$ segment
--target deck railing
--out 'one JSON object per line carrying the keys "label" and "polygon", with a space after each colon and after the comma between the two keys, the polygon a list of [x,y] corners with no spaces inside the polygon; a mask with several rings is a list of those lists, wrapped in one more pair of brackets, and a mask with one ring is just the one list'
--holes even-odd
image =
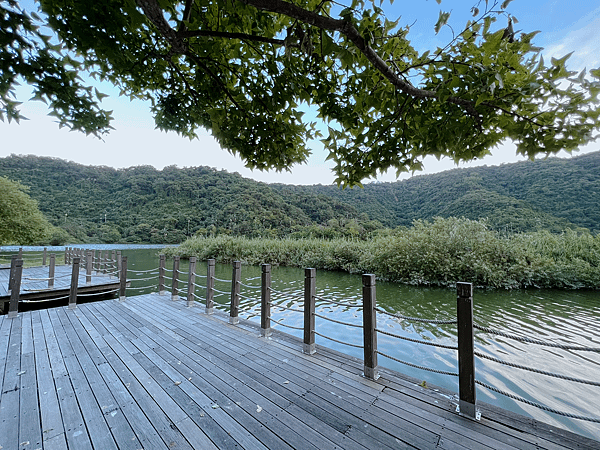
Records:
{"label": "deck railing", "polygon": [[[241,272],[242,266],[238,260],[232,264],[232,279],[220,279],[215,276],[215,259],[208,260],[206,275],[196,273],[196,257],[189,258],[189,269],[186,273],[180,270],[180,257],[174,256],[172,269],[167,269],[165,255],[160,255],[157,268],[146,270],[132,270],[127,268],[127,257],[115,253],[112,260],[101,254],[95,260],[91,251],[83,252],[77,249],[69,249],[64,258],[73,265],[72,282],[69,307],[75,307],[77,295],[77,276],[82,256],[87,255],[86,268],[92,267],[90,261],[100,260],[100,264],[96,266],[99,271],[116,269],[120,279],[119,300],[125,302],[128,290],[141,291],[158,285],[158,292],[162,295],[170,291],[172,300],[185,299],[189,308],[204,300],[206,314],[213,314],[215,297],[229,296],[229,322],[234,325],[239,324],[240,298],[251,299],[247,294],[251,292],[260,300],[260,327],[262,336],[270,336],[273,323],[303,332],[303,352],[312,356],[318,350],[315,344],[315,335],[343,344],[361,348],[363,352],[364,376],[374,380],[379,377],[379,356],[419,369],[449,376],[458,377],[459,399],[457,410],[460,414],[475,419],[479,419],[476,396],[476,385],[551,413],[575,419],[600,423],[600,418],[583,416],[557,410],[509,393],[478,380],[475,368],[475,358],[482,358],[520,370],[524,370],[577,383],[600,387],[600,382],[575,378],[513,363],[489,356],[475,350],[475,331],[499,336],[534,345],[539,345],[572,351],[600,353],[600,348],[560,344],[521,337],[480,326],[473,319],[473,287],[471,283],[457,282],[457,297],[456,320],[434,320],[404,316],[386,311],[377,306],[375,274],[362,275],[362,303],[351,303],[324,298],[316,294],[316,270],[312,268],[305,269],[303,297],[295,296],[296,303],[303,305],[302,309],[273,302],[273,296],[283,299],[288,294],[272,289],[271,268],[269,264],[262,264],[260,277],[242,282]],[[418,345],[427,345],[457,352],[458,372],[449,372],[421,366],[397,358],[378,349],[377,340],[379,334],[408,341]],[[377,322],[378,313],[406,321],[457,326],[457,343],[453,345],[401,336],[378,327]],[[317,331],[315,325],[315,317],[349,327],[362,328],[362,344],[340,341]],[[363,309],[362,324],[344,322],[318,313],[315,307],[317,299],[322,302],[328,302],[339,306]],[[272,308],[303,314],[303,327],[292,326],[272,317]],[[11,274],[12,293],[17,292],[17,302],[23,262],[16,256]],[[9,318],[16,315],[16,303],[13,311],[13,297],[11,293]],[[196,294],[196,288],[205,290],[204,298]],[[146,285],[130,287],[132,281]],[[201,279],[205,280],[203,285],[195,282]],[[260,285],[254,283],[260,278]],[[170,277],[171,285],[166,284]]]}
{"label": "deck railing", "polygon": [[[26,302],[34,302],[55,301],[69,299],[68,304],[71,309],[75,308],[77,303],[77,297],[84,297],[90,295],[97,295],[97,293],[88,294],[78,293],[80,269],[85,267],[86,273],[86,285],[91,284],[94,271],[96,275],[111,276],[119,274],[119,265],[117,259],[121,253],[112,251],[112,259],[107,250],[95,257],[95,251],[77,248],[65,247],[64,262],[73,266],[71,273],[59,276],[55,275],[57,258],[55,253],[47,254],[47,247],[40,253],[30,253],[24,254],[21,247],[17,254],[12,254],[10,258],[10,269],[7,289],[10,298],[8,308],[8,316],[12,318],[17,316],[19,302],[22,302],[21,295],[22,290],[28,293],[51,291],[55,286],[55,280],[62,278],[71,277],[68,294],[63,296],[50,296],[46,299],[40,300],[32,300]],[[43,278],[23,276],[23,270],[27,261],[28,267],[40,262],[48,268],[48,276]],[[40,282],[47,282],[47,287],[41,287]],[[106,295],[116,291],[105,291],[101,294]]]}
{"label": "deck railing", "polygon": [[[273,295],[283,298],[288,294],[272,289],[271,267],[268,263],[261,266],[260,285],[254,284],[257,279],[241,281],[241,264],[238,260],[232,263],[232,279],[220,279],[215,276],[215,259],[208,260],[206,275],[196,273],[196,258],[190,258],[189,272],[179,271],[180,261],[178,256],[173,257],[173,270],[166,268],[166,258],[161,254],[158,268],[152,270],[158,280],[159,293],[163,294],[170,289],[172,300],[185,299],[187,306],[192,307],[199,302],[205,302],[205,313],[210,314],[214,311],[214,297],[228,296],[229,323],[239,324],[240,299],[250,300],[249,294],[260,300],[260,327],[262,336],[269,336],[273,325],[301,331],[303,335],[303,352],[310,355],[318,351],[315,341],[315,335],[342,344],[363,349],[364,377],[377,380],[380,371],[378,361],[379,356],[419,369],[458,378],[458,413],[474,419],[480,419],[476,396],[476,385],[552,413],[576,419],[600,423],[600,418],[587,417],[556,410],[491,386],[477,379],[475,368],[475,358],[482,358],[515,368],[593,386],[600,386],[600,382],[579,379],[511,363],[475,351],[475,331],[516,339],[533,344],[557,347],[573,351],[600,352],[600,348],[562,345],[522,338],[482,327],[475,322],[473,314],[473,287],[471,283],[457,282],[457,297],[456,320],[434,320],[410,317],[391,313],[377,306],[375,274],[362,275],[362,303],[351,303],[325,298],[316,294],[316,270],[312,268],[305,269],[304,286],[304,295],[293,297],[297,304],[303,304],[302,308],[286,306],[272,301]],[[456,352],[458,370],[454,372],[444,371],[422,366],[401,360],[378,349],[377,338],[379,334],[412,342],[417,345],[428,345]],[[406,321],[425,322],[440,325],[456,326],[457,340],[455,345],[426,340],[414,339],[398,335],[378,327],[377,322],[378,313]],[[362,344],[341,341],[320,332],[315,328],[315,318],[330,321],[347,327],[362,328]],[[316,311],[315,305],[317,300],[349,308],[361,308],[363,313],[362,324],[350,323],[334,319]],[[272,317],[272,309],[296,312],[303,315],[303,327],[293,326]],[[196,294],[196,288],[205,290],[204,298]],[[171,272],[171,286],[166,285]],[[204,284],[195,283],[199,279],[204,279]],[[136,289],[149,289],[145,286]]]}

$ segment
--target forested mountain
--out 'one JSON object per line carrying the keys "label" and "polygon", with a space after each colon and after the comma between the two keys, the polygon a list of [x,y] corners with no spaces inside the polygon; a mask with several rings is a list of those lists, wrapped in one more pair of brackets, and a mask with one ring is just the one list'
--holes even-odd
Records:
{"label": "forested mountain", "polygon": [[334,186],[299,186],[271,185],[282,193],[292,191],[308,194],[320,194],[346,202],[389,227],[408,226],[416,219],[430,219],[437,216],[446,217],[453,216],[474,219],[487,218],[491,226],[499,230],[522,231],[545,229],[557,232],[566,228],[586,228],[594,232],[600,231],[600,151],[568,159],[552,158],[496,166],[461,169],[455,169],[432,175],[419,175],[401,182],[368,184],[362,189],[351,189],[341,190]]}
{"label": "forested mountain", "polygon": [[69,234],[82,241],[165,243],[182,242],[188,235],[227,233],[250,236],[282,236],[334,220],[339,227],[364,231],[381,225],[370,223],[368,217],[347,204],[320,194],[281,194],[266,184],[243,178],[239,175],[204,167],[180,168],[171,166],[159,171],[149,165],[116,170],[108,167],[86,166],[54,158],[12,155],[0,160],[0,174],[30,187],[29,195],[39,201],[39,207],[52,223],[65,229]]}
{"label": "forested mountain", "polygon": [[[452,170],[432,175],[423,175],[395,183],[372,183],[360,188],[342,190],[334,186],[310,186],[270,185],[243,178],[239,175],[204,167],[180,168],[173,166],[160,170],[147,166],[118,169],[82,165],[54,158],[13,155],[0,159],[0,174],[31,187],[29,194],[39,201],[40,209],[52,223],[61,227],[80,241],[167,243],[180,242],[192,234],[211,235],[224,233],[249,236],[365,236],[382,225],[387,227],[408,226],[416,219],[456,216],[474,219],[486,218],[494,229],[510,231],[527,231],[545,229],[558,232],[567,228],[586,228],[594,232],[600,232],[600,151],[566,160],[556,158],[491,167]],[[57,240],[71,239],[66,235],[54,237]]]}

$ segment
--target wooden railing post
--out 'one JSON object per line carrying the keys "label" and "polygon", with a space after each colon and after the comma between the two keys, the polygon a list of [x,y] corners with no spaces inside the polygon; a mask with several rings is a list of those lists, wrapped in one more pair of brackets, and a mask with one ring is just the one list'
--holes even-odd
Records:
{"label": "wooden railing post", "polygon": [[197,257],[189,257],[189,276],[188,280],[187,301],[187,306],[190,307],[194,306],[195,300],[194,298],[195,282],[196,258]]}
{"label": "wooden railing post", "polygon": [[206,305],[205,310],[206,314],[213,314],[214,302],[214,287],[215,263],[215,259],[209,259],[207,262],[207,277],[206,300]]}
{"label": "wooden railing post", "polygon": [[87,253],[86,260],[86,284],[91,284],[92,278],[93,257],[93,255],[92,251],[88,251]]}
{"label": "wooden railing post", "polygon": [[109,258],[110,260],[109,252],[110,251],[106,250],[104,252],[104,257],[103,261],[104,261],[102,273],[105,274],[109,271]]}
{"label": "wooden railing post", "polygon": [[127,256],[121,256],[120,280],[119,297],[119,301],[125,301],[126,299],[127,276]]}
{"label": "wooden railing post", "polygon": [[179,256],[175,256],[173,262],[172,288],[172,294],[171,298],[174,302],[174,300],[178,300],[178,279],[180,262],[180,258]]}
{"label": "wooden railing post", "polygon": [[470,418],[477,418],[478,414],[476,410],[476,397],[475,374],[474,351],[473,307],[473,287],[471,283],[466,283],[458,282],[457,287],[458,351],[459,387],[459,410],[460,414]]}
{"label": "wooden railing post", "polygon": [[261,285],[261,335],[264,337],[268,337],[271,333],[270,323],[271,309],[271,264],[262,264]]}
{"label": "wooden railing post", "polygon": [[121,278],[120,277],[121,267],[121,261],[122,255],[120,250],[118,251],[117,252],[117,258],[116,262],[117,270],[117,277]]}
{"label": "wooden railing post", "polygon": [[46,266],[47,260],[47,247],[44,247],[43,251],[42,266]]}
{"label": "wooden railing post", "polygon": [[239,316],[238,318],[239,311],[240,293],[241,271],[241,261],[233,261],[232,281],[231,296],[230,312],[229,323],[234,325],[239,323]]}
{"label": "wooden railing post", "polygon": [[20,247],[18,252],[18,256],[20,260],[23,260],[23,249],[24,248]]}
{"label": "wooden railing post", "polygon": [[363,274],[362,278],[363,286],[363,324],[364,346],[364,376],[371,379],[375,380],[379,377],[378,370],[377,342],[376,323],[376,280],[374,274]]}
{"label": "wooden railing post", "polygon": [[159,255],[159,295],[163,295],[165,288],[165,271],[166,257],[164,254],[160,254],[162,255]]}
{"label": "wooden railing post", "polygon": [[56,258],[54,253],[51,253],[50,256],[49,267],[48,284],[48,288],[52,288],[54,287],[55,275],[55,270]]}
{"label": "wooden railing post", "polygon": [[79,267],[81,259],[79,256],[73,258],[72,274],[69,298],[68,309],[75,309],[77,305],[77,296],[79,273]]}
{"label": "wooden railing post", "polygon": [[11,263],[9,275],[8,286],[8,291],[11,291],[12,289],[14,279],[14,275],[16,266],[16,263],[19,259],[18,255],[12,255],[11,258]]}
{"label": "wooden railing post", "polygon": [[106,253],[101,250],[99,250],[99,272],[104,274],[106,271],[105,265],[106,263]]}
{"label": "wooden railing post", "polygon": [[69,263],[69,247],[65,247],[64,253],[64,257],[65,265],[68,265]]}
{"label": "wooden railing post", "polygon": [[15,258],[14,271],[12,269],[10,274],[11,280],[10,301],[9,305],[8,318],[12,318],[17,317],[18,313],[18,306],[20,294],[21,281],[22,275],[23,263],[23,259]]}
{"label": "wooden railing post", "polygon": [[[115,271],[116,267],[116,251],[114,250],[112,250],[111,261],[110,267],[110,271],[111,273]],[[111,275],[112,277],[112,274]]]}
{"label": "wooden railing post", "polygon": [[307,354],[313,354],[316,352],[315,339],[315,307],[316,285],[316,268],[306,268],[305,271],[304,298],[304,331],[303,352]]}

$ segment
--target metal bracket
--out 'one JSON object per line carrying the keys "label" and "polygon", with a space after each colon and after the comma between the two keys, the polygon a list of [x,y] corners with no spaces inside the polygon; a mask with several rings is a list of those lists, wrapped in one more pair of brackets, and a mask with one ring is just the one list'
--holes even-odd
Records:
{"label": "metal bracket", "polygon": [[460,404],[456,404],[456,412],[462,416],[473,420],[480,421],[481,417],[481,413],[479,409],[469,403],[463,403],[463,411],[461,414]]}

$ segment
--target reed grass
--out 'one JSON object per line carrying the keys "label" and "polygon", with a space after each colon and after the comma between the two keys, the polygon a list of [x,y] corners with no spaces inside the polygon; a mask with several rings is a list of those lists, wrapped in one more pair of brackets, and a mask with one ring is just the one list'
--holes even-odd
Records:
{"label": "reed grass", "polygon": [[479,287],[512,289],[533,287],[574,289],[579,288],[600,289],[600,236],[568,230],[561,234],[553,234],[546,231],[505,235],[490,229],[485,221],[476,221],[463,218],[437,218],[432,221],[415,221],[412,227],[386,231],[368,241],[344,239],[255,239],[227,236],[191,238],[177,248],[166,249],[168,253],[184,257],[195,256],[202,260],[213,258],[222,263],[229,263],[237,259],[248,265],[268,264],[342,271],[352,273],[375,273],[378,278],[415,285],[454,286],[457,281],[470,282]]}

